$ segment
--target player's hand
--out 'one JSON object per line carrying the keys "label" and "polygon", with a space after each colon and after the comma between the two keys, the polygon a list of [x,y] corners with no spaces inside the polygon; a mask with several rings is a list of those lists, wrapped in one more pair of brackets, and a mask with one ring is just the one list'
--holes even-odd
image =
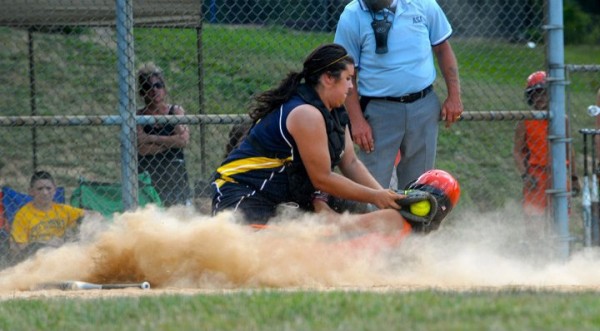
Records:
{"label": "player's hand", "polygon": [[352,135],[353,142],[359,146],[362,150],[368,153],[372,152],[374,149],[374,141],[371,127],[367,121],[362,117],[359,118],[351,123],[352,127],[351,131]]}
{"label": "player's hand", "polygon": [[375,200],[371,202],[374,205],[381,209],[391,208],[395,209],[399,209],[402,207],[396,202],[405,198],[405,195],[396,192],[392,190],[386,189],[381,189],[376,192],[375,196]]}

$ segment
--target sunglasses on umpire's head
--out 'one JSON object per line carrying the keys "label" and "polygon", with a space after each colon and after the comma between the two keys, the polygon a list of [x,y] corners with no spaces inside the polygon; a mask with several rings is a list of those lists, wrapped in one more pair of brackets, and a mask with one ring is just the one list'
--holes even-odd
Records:
{"label": "sunglasses on umpire's head", "polygon": [[142,86],[142,90],[147,91],[148,91],[155,88],[158,89],[162,89],[165,87],[164,83],[160,82],[156,82],[152,84],[148,83],[144,83]]}

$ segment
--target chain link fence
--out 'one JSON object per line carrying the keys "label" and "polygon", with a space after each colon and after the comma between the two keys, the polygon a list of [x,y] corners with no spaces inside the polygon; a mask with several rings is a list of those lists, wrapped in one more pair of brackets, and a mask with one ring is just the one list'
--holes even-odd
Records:
{"label": "chain link fence", "polygon": [[[337,0],[272,1],[263,0],[217,1],[168,0],[152,1],[90,0],[80,1],[32,0],[24,3],[2,0],[0,18],[0,98],[4,101],[0,107],[0,185],[22,193],[28,193],[30,177],[35,170],[48,170],[64,192],[64,203],[98,209],[107,214],[126,209],[121,185],[123,169],[136,169],[138,165],[122,166],[138,155],[123,155],[123,119],[119,113],[123,95],[119,88],[119,42],[116,23],[118,3],[131,6],[133,19],[130,42],[133,46],[133,55],[125,64],[135,70],[130,72],[133,112],[138,109],[137,125],[175,129],[186,125],[189,136],[184,143],[164,143],[162,148],[183,150],[188,181],[182,184],[189,188],[181,203],[188,202],[203,214],[210,212],[208,183],[212,172],[221,162],[232,139],[232,129],[247,121],[245,114],[253,95],[273,86],[291,70],[300,70],[303,58],[317,45],[332,41],[337,20],[347,1]],[[459,62],[465,117],[450,129],[441,129],[437,166],[456,175],[462,186],[461,202],[451,218],[456,219],[468,211],[482,212],[521,205],[523,184],[513,158],[513,138],[517,122],[526,118],[544,118],[538,113],[532,112],[524,99],[525,78],[532,72],[546,69],[544,6],[518,1],[440,1],[455,31],[451,43]],[[567,66],[567,110],[577,163],[582,164],[582,140],[577,130],[594,127],[594,119],[584,112],[595,99],[595,92],[600,85],[597,63],[574,63],[589,65],[584,71]],[[164,202],[165,196],[157,185],[156,168],[148,167],[150,177],[141,175],[138,182],[138,203]],[[157,116],[152,112],[139,112],[145,108],[144,96],[162,89],[167,104],[176,106],[185,116]],[[162,78],[139,81],[136,72],[142,65],[152,63],[161,69]],[[12,220],[4,212],[2,221],[4,230],[0,239],[7,257]],[[581,224],[580,199],[572,199],[571,224]],[[445,96],[445,85],[440,75],[434,86],[441,98]],[[4,204],[4,211],[18,207]],[[175,183],[184,176],[175,176]]]}

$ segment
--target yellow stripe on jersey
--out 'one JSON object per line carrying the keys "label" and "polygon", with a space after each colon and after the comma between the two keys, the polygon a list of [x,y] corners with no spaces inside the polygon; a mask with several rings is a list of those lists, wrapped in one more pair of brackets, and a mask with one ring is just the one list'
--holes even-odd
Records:
{"label": "yellow stripe on jersey", "polygon": [[236,181],[230,177],[234,175],[254,170],[267,169],[281,167],[286,163],[291,161],[292,157],[291,156],[285,159],[281,159],[262,157],[253,157],[236,160],[228,163],[218,168],[217,171],[220,175],[222,181],[217,180],[216,183],[219,188],[224,182],[234,182]]}

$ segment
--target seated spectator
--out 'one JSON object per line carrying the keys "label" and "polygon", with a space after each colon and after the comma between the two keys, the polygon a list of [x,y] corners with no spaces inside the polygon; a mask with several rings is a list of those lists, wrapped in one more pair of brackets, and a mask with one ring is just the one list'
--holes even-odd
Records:
{"label": "seated spectator", "polygon": [[11,229],[11,251],[17,255],[28,255],[38,249],[45,246],[51,246],[55,247],[59,246],[68,240],[73,236],[77,226],[88,213],[87,211],[64,204],[55,203],[53,199],[56,189],[56,184],[51,174],[45,171],[37,171],[32,176],[30,182],[29,194],[33,197],[33,200],[24,205],[16,214]]}

